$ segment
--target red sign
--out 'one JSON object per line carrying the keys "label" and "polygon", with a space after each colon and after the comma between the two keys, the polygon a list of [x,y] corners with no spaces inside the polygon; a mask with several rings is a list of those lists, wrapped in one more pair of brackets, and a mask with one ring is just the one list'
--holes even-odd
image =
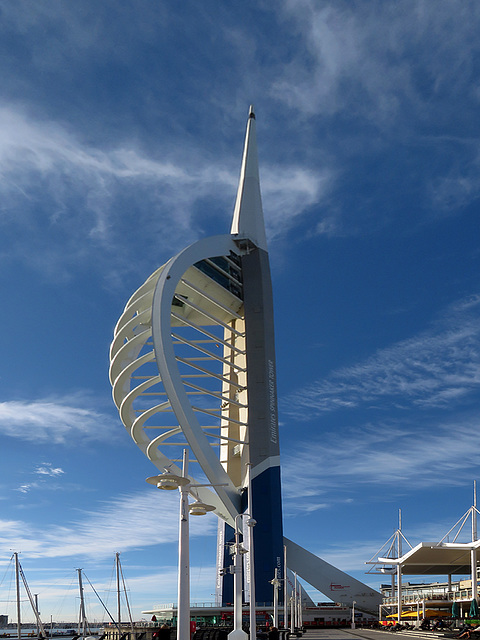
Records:
{"label": "red sign", "polygon": [[330,590],[333,591],[346,589],[351,588],[348,586],[343,586],[339,584],[330,583]]}

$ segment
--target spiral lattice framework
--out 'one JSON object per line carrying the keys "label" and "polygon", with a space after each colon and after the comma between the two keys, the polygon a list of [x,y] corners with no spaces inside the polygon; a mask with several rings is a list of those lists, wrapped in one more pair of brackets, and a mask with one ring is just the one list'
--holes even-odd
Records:
{"label": "spiral lattice framework", "polygon": [[113,397],[123,423],[135,442],[158,469],[181,473],[178,463],[182,458],[182,450],[187,447],[191,450],[190,460],[201,463],[191,476],[195,482],[205,482],[204,473],[210,484],[219,485],[213,490],[198,487],[193,496],[213,505],[218,516],[230,523],[240,510],[240,491],[245,480],[242,461],[247,455],[247,382],[241,256],[242,251],[230,236],[218,236],[199,241],[187,248],[153,273],[129,300],[116,326],[110,356],[110,378],[113,388]]}

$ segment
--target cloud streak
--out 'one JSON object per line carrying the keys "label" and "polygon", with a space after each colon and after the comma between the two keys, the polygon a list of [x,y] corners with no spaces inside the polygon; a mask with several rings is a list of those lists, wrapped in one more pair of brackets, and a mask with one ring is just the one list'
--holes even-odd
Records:
{"label": "cloud streak", "polygon": [[[343,500],[345,496],[376,487],[380,495],[388,487],[390,496],[400,487],[403,492],[447,484],[459,486],[469,481],[478,467],[478,451],[480,447],[480,437],[478,429],[478,417],[474,416],[457,417],[451,421],[401,424],[393,421],[386,423],[368,424],[361,428],[346,428],[339,431],[329,431],[306,442],[301,442],[284,456],[284,463],[282,468],[283,488],[287,509],[290,514],[307,511],[309,505],[321,499],[328,506]],[[340,453],[348,451],[348,460]]]}
{"label": "cloud streak", "polygon": [[41,476],[58,477],[64,474],[64,470],[58,467],[54,468],[51,463],[46,462],[41,465],[43,466],[37,466],[34,472],[35,473]]}
{"label": "cloud streak", "polygon": [[424,121],[428,118],[445,117],[440,110],[432,111],[432,99],[445,110],[445,98],[452,87],[461,88],[466,100],[476,100],[475,91],[469,84],[475,54],[478,49],[476,33],[480,12],[477,4],[469,1],[463,7],[465,14],[449,2],[441,1],[432,5],[422,0],[409,0],[401,4],[381,4],[356,6],[343,2],[318,4],[312,0],[284,0],[282,6],[283,14],[295,24],[304,46],[298,49],[290,64],[285,66],[284,76],[275,81],[272,90],[277,98],[309,115],[320,113],[327,114],[353,109],[355,113],[383,127],[389,126],[394,121],[398,126],[398,117],[415,115]]}
{"label": "cloud streak", "polygon": [[[82,406],[90,403],[86,396],[80,402],[80,397],[67,397],[62,399],[45,399],[33,401],[8,401],[0,403],[0,434],[6,436],[39,444],[76,445],[80,442],[110,441],[118,430],[118,422],[108,415]],[[58,468],[54,469],[49,463],[37,468],[36,474],[56,477],[64,471]]]}
{"label": "cloud streak", "polygon": [[445,319],[420,335],[379,351],[364,362],[332,372],[328,377],[292,394],[284,404],[285,412],[300,418],[338,410],[374,404],[377,408],[395,403],[397,407],[407,408],[410,403],[421,409],[445,407],[466,401],[470,395],[478,389],[480,382],[480,296],[476,295],[458,303],[445,314]]}
{"label": "cloud streak", "polygon": [[[117,551],[124,551],[160,544],[176,542],[178,538],[178,496],[162,496],[161,505],[163,517],[151,517],[159,512],[159,496],[154,492],[138,492],[118,497],[99,505],[98,511],[83,512],[83,518],[62,526],[48,525],[39,530],[22,521],[0,521],[0,550],[7,552],[12,548],[22,549],[30,558],[78,557],[109,558]],[[191,526],[191,537],[213,535],[216,531],[216,520],[213,516],[195,519]]]}
{"label": "cloud streak", "polygon": [[[48,273],[52,276],[68,272],[69,263],[87,263],[96,252],[103,265],[102,252],[107,251],[108,259],[114,262],[116,255],[130,253],[128,241],[138,235],[155,243],[155,254],[162,247],[170,252],[172,247],[195,239],[193,220],[201,203],[216,200],[215,208],[223,207],[228,214],[233,208],[239,168],[230,157],[206,162],[201,149],[191,148],[181,156],[165,147],[160,160],[145,156],[132,144],[127,142],[109,150],[88,146],[57,123],[36,121],[20,110],[5,104],[0,109],[0,189],[3,199],[0,221],[5,237],[12,236],[8,251],[0,255],[0,259],[7,260],[15,256]],[[293,225],[304,210],[322,198],[332,178],[327,170],[317,173],[299,166],[279,167],[264,165],[262,171],[266,209],[273,212],[268,221],[269,235],[282,235]],[[145,238],[145,229],[150,229],[149,240]],[[229,229],[226,219],[225,232]]]}

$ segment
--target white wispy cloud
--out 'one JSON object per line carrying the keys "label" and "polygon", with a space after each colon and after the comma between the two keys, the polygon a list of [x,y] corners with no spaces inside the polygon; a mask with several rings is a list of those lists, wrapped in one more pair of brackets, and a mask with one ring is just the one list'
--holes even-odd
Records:
{"label": "white wispy cloud", "polygon": [[38,488],[39,485],[36,483],[25,483],[21,485],[16,489],[16,490],[21,493],[27,494],[30,490]]}
{"label": "white wispy cloud", "polygon": [[[47,443],[73,445],[81,441],[104,441],[111,440],[118,431],[118,422],[110,416],[88,407],[93,401],[87,396],[77,397],[72,397],[24,401],[16,400],[0,402],[0,434],[14,438],[39,443]],[[37,468],[36,473],[42,475],[58,476],[64,471],[45,464]]]}
{"label": "white wispy cloud", "polygon": [[44,462],[41,466],[37,466],[34,472],[39,475],[44,476],[57,477],[62,475],[65,473],[63,469],[59,467],[53,467],[52,463]]}
{"label": "white wispy cloud", "polygon": [[427,194],[433,205],[431,216],[435,218],[443,217],[450,214],[480,198],[480,182],[479,173],[480,162],[479,141],[468,141],[468,148],[460,154],[454,151],[456,156],[460,155],[462,159],[461,166],[456,163],[445,175],[439,175],[429,181],[427,188]]}
{"label": "white wispy cloud", "polygon": [[331,169],[327,168],[316,171],[312,169],[296,167],[284,167],[278,168],[267,166],[266,169],[262,169],[261,182],[265,210],[270,213],[266,220],[267,231],[271,237],[282,236],[296,223],[298,217],[314,204],[321,202],[329,192],[335,180],[335,174]]}
{"label": "white wispy cloud", "polygon": [[423,119],[435,117],[431,98],[443,96],[454,87],[462,92],[466,99],[475,100],[475,86],[469,86],[472,64],[478,49],[476,33],[480,17],[479,6],[474,2],[466,2],[461,12],[452,2],[442,1],[433,4],[420,0],[408,0],[400,4],[358,5],[331,2],[317,3],[313,0],[284,0],[281,6],[285,16],[294,23],[304,46],[298,48],[290,63],[284,67],[284,77],[276,80],[273,86],[274,95],[291,106],[308,114],[350,111],[383,126],[394,123],[398,126],[398,116],[403,112],[404,119],[414,111],[417,118]]}
{"label": "white wispy cloud", "polygon": [[[391,496],[400,487],[403,492],[448,484],[449,486],[466,484],[475,475],[478,468],[480,440],[478,416],[466,417],[457,416],[451,420],[408,423],[406,421],[370,424],[364,426],[326,432],[305,442],[301,442],[284,455],[282,468],[283,490],[286,501],[286,509],[290,514],[308,510],[308,504],[321,500],[328,505],[344,501],[342,496],[363,491],[362,487],[383,493],[387,486]],[[344,456],[348,451],[348,463]]]}
{"label": "white wispy cloud", "polygon": [[39,490],[44,491],[45,489],[52,490],[56,490],[64,486],[55,482],[51,485],[51,478],[55,479],[61,476],[65,473],[64,470],[58,467],[54,467],[51,463],[46,462],[41,465],[39,465],[33,470],[32,474],[38,476],[38,480],[31,482],[27,482],[23,483],[14,490],[24,494],[26,494],[33,490]]}
{"label": "white wispy cloud", "polygon": [[[346,544],[330,545],[326,548],[317,548],[311,552],[319,556],[327,562],[340,569],[351,573],[357,571],[365,573],[368,569],[365,564],[380,545],[379,541],[368,540],[359,542],[357,541],[353,544]],[[364,582],[366,581],[365,576],[357,578]]]}
{"label": "white wispy cloud", "polygon": [[394,403],[399,407],[407,407],[410,403],[421,408],[450,406],[464,400],[479,388],[480,380],[480,296],[476,295],[453,305],[444,315],[442,320],[421,334],[379,351],[364,362],[334,371],[326,379],[317,381],[304,389],[294,392],[284,403],[284,411],[299,417],[317,415],[321,413],[373,403],[377,406],[383,402]]}
{"label": "white wispy cloud", "polygon": [[[155,242],[156,252],[194,240],[196,224],[191,223],[201,202],[215,198],[217,207],[224,205],[226,213],[225,233],[235,197],[240,161],[234,163],[231,157],[208,162],[201,158],[204,150],[192,147],[182,157],[166,148],[161,160],[145,156],[134,144],[126,142],[114,148],[104,149],[87,146],[74,134],[55,122],[34,120],[26,112],[9,105],[1,105],[0,110],[0,190],[3,199],[0,219],[4,231],[12,237],[7,252],[0,253],[0,260],[19,258],[57,278],[66,273],[71,265],[90,261],[96,251],[103,265],[104,259],[98,249],[107,250],[109,259],[116,266],[115,255],[133,251],[129,244],[138,235],[145,244],[145,228],[150,230],[149,238]],[[303,211],[321,198],[328,187],[331,177],[327,169],[317,174],[300,166],[275,167],[265,164],[262,168],[266,210],[272,210],[272,216],[267,218],[270,235],[282,235],[293,224]],[[135,217],[125,211],[125,201],[135,207]]]}
{"label": "white wispy cloud", "polygon": [[[115,498],[98,505],[97,510],[83,513],[77,521],[68,523],[62,526],[46,525],[40,529],[24,521],[0,521],[0,551],[5,552],[13,548],[20,549],[31,558],[52,557],[113,557],[114,552],[178,541],[178,496],[164,495],[160,496],[155,492],[140,492]],[[216,534],[216,519],[213,515],[195,519],[191,525],[191,537]]]}

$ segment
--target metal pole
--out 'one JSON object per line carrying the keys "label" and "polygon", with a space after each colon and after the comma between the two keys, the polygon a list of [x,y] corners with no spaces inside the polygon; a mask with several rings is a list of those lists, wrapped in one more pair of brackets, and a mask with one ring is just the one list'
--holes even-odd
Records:
{"label": "metal pole", "polygon": [[[242,517],[243,514],[237,514],[234,521],[235,535],[234,552],[234,612],[234,628],[228,635],[229,640],[247,640],[248,637],[242,628],[242,564],[243,566],[240,541],[240,533],[238,527],[238,518]],[[252,528],[255,521],[252,520],[250,528]],[[243,515],[247,515],[251,518],[250,514],[247,513]],[[256,620],[253,626],[256,627]]]}
{"label": "metal pole", "polygon": [[294,600],[293,591],[292,594],[290,598],[290,631],[293,635],[294,631]]}
{"label": "metal pole", "polygon": [[355,626],[355,607],[356,601],[353,600],[352,603],[352,613],[351,628],[353,629],[357,628]]}
{"label": "metal pole", "polygon": [[117,618],[119,627],[120,629],[121,621],[121,610],[120,587],[119,564],[119,554],[117,551],[115,555],[116,565],[116,573],[117,595]]}
{"label": "metal pole", "polygon": [[80,613],[81,633],[84,639],[86,636],[86,617],[84,600],[84,596],[82,578],[82,568],[77,569],[79,582],[80,602]]}
{"label": "metal pole", "polygon": [[[177,629],[177,640],[190,640],[190,600],[189,567],[189,521],[188,498],[188,484],[179,486],[180,497],[179,547],[178,588]],[[188,477],[188,450],[184,448],[183,455],[183,469],[182,474],[184,478]]]}
{"label": "metal pole", "polygon": [[[400,562],[397,566],[397,620],[399,625],[401,624],[402,602],[402,568]],[[397,544],[397,548],[398,558],[401,558],[402,554],[402,513],[400,508],[399,511],[399,523]]]}
{"label": "metal pole", "polygon": [[474,500],[473,504],[472,521],[472,541],[475,541],[477,538],[477,498],[476,481],[474,481]]}
{"label": "metal pole", "polygon": [[298,603],[299,601],[298,612],[298,625],[300,629],[303,627],[303,620],[302,599],[302,587],[300,583],[299,585],[299,598]]}
{"label": "metal pole", "polygon": [[240,534],[238,530],[238,525],[237,520],[239,516],[237,515],[235,519],[235,540],[234,571],[234,631],[242,630],[242,560],[240,552]]}
{"label": "metal pole", "polygon": [[[477,563],[477,558],[476,549],[472,547],[471,552],[471,568],[472,590],[472,600],[476,600],[478,596],[477,573],[476,565]],[[477,536],[477,522],[476,499],[476,481],[474,481],[474,499],[472,509],[472,543],[476,542]]]}
{"label": "metal pole", "polygon": [[402,602],[402,589],[401,585],[402,577],[402,569],[401,564],[397,564],[397,612],[398,624],[401,624]]}
{"label": "metal pole", "polygon": [[39,619],[38,600],[38,594],[34,594],[35,610],[36,622],[37,638],[38,638],[40,634],[39,623]]}
{"label": "metal pole", "polygon": [[476,600],[478,596],[477,574],[476,569],[476,565],[477,563],[476,558],[477,556],[475,548],[471,548],[471,570],[472,592],[472,600]]}
{"label": "metal pole", "polygon": [[[249,558],[249,572],[250,594],[250,620],[249,624],[250,628],[250,640],[256,640],[256,601],[255,582],[254,559],[254,541],[253,526],[248,526]],[[247,500],[248,500],[248,511],[250,519],[252,512],[251,481],[251,466],[249,462],[248,469]]]}
{"label": "metal pole", "polygon": [[283,581],[284,588],[284,629],[286,630],[288,626],[288,589],[287,566],[287,549],[285,544],[284,547],[284,583]]}
{"label": "metal pole", "polygon": [[298,629],[298,617],[297,596],[297,573],[295,573],[294,576],[294,629]]}
{"label": "metal pole", "polygon": [[20,597],[20,593],[19,570],[19,566],[18,553],[14,551],[15,565],[16,587],[17,611],[17,634],[18,640],[22,639],[21,638],[21,616]]}
{"label": "metal pole", "polygon": [[274,574],[273,586],[274,590],[274,597],[273,626],[278,628],[278,582],[279,584],[278,577],[278,569],[275,567]]}

